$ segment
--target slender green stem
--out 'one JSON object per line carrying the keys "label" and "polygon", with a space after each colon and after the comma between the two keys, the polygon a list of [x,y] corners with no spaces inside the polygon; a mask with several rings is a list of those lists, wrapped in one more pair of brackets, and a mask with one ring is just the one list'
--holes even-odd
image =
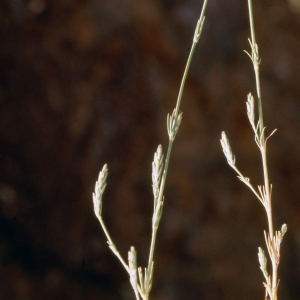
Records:
{"label": "slender green stem", "polygon": [[277,300],[277,270],[278,266],[276,260],[274,256],[275,251],[275,242],[273,225],[272,210],[270,187],[268,172],[267,162],[266,145],[266,141],[264,133],[263,114],[262,108],[261,93],[260,83],[259,70],[260,59],[258,53],[258,49],[255,38],[255,33],[253,17],[252,0],[248,0],[248,4],[249,12],[251,35],[252,51],[252,59],[255,73],[256,87],[258,102],[258,107],[259,119],[260,123],[259,125],[260,143],[260,147],[262,158],[263,167],[264,183],[265,191],[266,195],[265,199],[266,201],[265,206],[268,222],[269,232],[269,236],[271,240],[271,247],[273,248],[271,252],[269,251],[270,256],[272,264],[272,291],[271,300]]}
{"label": "slender green stem", "polygon": [[[129,265],[127,265],[117,249],[109,233],[103,220],[102,216],[100,216],[99,221],[103,230],[108,241],[109,246],[113,252],[122,264],[125,269],[129,275],[130,278],[131,276],[130,270],[128,266]],[[136,300],[140,300],[138,290],[134,289]]]}
{"label": "slender green stem", "polygon": [[197,40],[195,40],[195,36],[193,42],[185,68],[183,76],[180,87],[176,105],[176,114],[174,115],[178,116],[181,102],[183,90],[184,88],[186,79],[192,59],[198,40],[202,32],[202,27],[205,17],[204,15],[205,13],[208,1],[209,0],[205,0],[203,4],[202,10],[201,13],[197,26],[197,29],[199,25],[199,28]]}
{"label": "slender green stem", "polygon": [[263,199],[261,197],[258,193],[250,183],[250,182],[246,180],[246,179],[238,169],[235,166],[233,167],[234,169],[237,173],[239,175],[239,179],[247,185],[259,200],[263,205]]}
{"label": "slender green stem", "polygon": [[254,41],[255,41],[255,34],[254,25],[253,16],[252,1],[250,0],[248,0],[248,5],[249,17],[250,21],[251,35],[251,40]]}
{"label": "slender green stem", "polygon": [[263,127],[264,129],[263,120],[262,104],[261,97],[260,79],[259,76],[259,63],[260,63],[258,55],[258,51],[255,36],[255,32],[253,16],[252,1],[253,0],[248,0],[249,15],[250,23],[251,34],[252,50],[252,55],[253,59],[252,59],[254,67],[255,72],[256,88],[258,100],[258,110],[260,122],[260,133],[263,133]]}
{"label": "slender green stem", "polygon": [[[157,232],[162,213],[164,199],[163,196],[166,179],[170,158],[173,143],[181,121],[182,115],[180,111],[180,107],[184,86],[196,45],[200,37],[205,17],[204,16],[208,0],[204,0],[200,17],[197,23],[192,45],[182,79],[175,108],[172,115],[167,117],[167,125],[169,136],[169,143],[167,152],[160,181],[159,182],[160,175],[153,175],[157,181],[154,188],[154,209],[152,221],[152,232],[148,263],[145,273],[143,273],[141,268],[136,268],[136,253],[134,249],[129,252],[128,257],[129,263],[127,265],[118,251],[109,234],[101,215],[102,196],[106,183],[106,176],[99,175],[99,183],[96,184],[96,189],[93,198],[94,204],[94,208],[96,215],[99,220],[108,242],[110,248],[120,261],[129,275],[131,284],[133,288],[137,300],[141,298],[144,300],[148,300],[153,278],[153,261],[155,246]],[[159,156],[161,153],[161,145],[158,151],[155,155]],[[136,272],[138,271],[139,284],[137,281]],[[158,185],[159,187],[159,192],[157,196]],[[106,173],[103,171],[107,176],[107,166],[106,169]],[[157,163],[160,164],[159,160]]]}
{"label": "slender green stem", "polygon": [[193,43],[192,47],[190,51],[187,63],[185,69],[181,84],[177,100],[176,107],[176,114],[174,115],[178,116],[181,102],[182,96],[183,91],[186,79],[190,65],[194,52],[194,51],[196,47],[196,43]]}
{"label": "slender green stem", "polygon": [[[202,28],[205,17],[204,16],[207,6],[208,0],[205,0],[203,4],[201,14],[197,24],[191,49],[188,58],[185,68],[180,87],[176,104],[175,113],[174,117],[176,121],[178,117],[180,112],[180,106],[183,92],[187,76],[195,49],[200,36],[202,32]],[[167,154],[165,160],[163,172],[160,187],[159,194],[157,202],[162,204],[163,200],[163,196],[166,179],[170,158],[172,148],[174,139],[169,139]],[[148,271],[153,261],[154,252],[155,248],[156,237],[158,226],[159,225],[153,224],[152,232],[151,243],[148,262]]]}
{"label": "slender green stem", "polygon": [[148,269],[149,269],[153,260],[155,246],[157,231],[158,228],[156,227],[157,228],[152,228],[151,244],[150,249],[148,263]]}
{"label": "slender green stem", "polygon": [[266,141],[264,131],[263,116],[261,96],[260,80],[259,73],[259,66],[260,60],[258,54],[258,49],[255,38],[255,33],[253,17],[252,0],[248,0],[249,11],[252,46],[252,54],[254,69],[255,73],[256,87],[258,102],[258,109],[260,124],[259,122],[261,142],[261,148],[260,146],[262,157],[263,167],[264,181],[266,193],[266,198],[268,202],[269,210],[268,217],[269,215],[269,227],[270,235],[273,236],[273,228],[272,221],[270,188],[267,163],[266,150]]}
{"label": "slender green stem", "polygon": [[115,245],[111,237],[110,236],[108,231],[102,218],[101,216],[99,220],[102,228],[108,241],[109,246],[114,248],[114,251],[112,248],[112,250],[114,253],[118,258],[128,273],[130,274],[130,271],[127,265],[120,254],[116,249]]}
{"label": "slender green stem", "polygon": [[280,245],[287,230],[287,225],[283,224],[280,231],[274,231],[273,227],[271,195],[272,187],[269,182],[269,177],[268,173],[267,160],[266,146],[268,138],[265,138],[265,128],[263,122],[263,115],[260,83],[259,68],[260,60],[258,48],[255,38],[255,33],[253,17],[252,0],[248,0],[248,4],[251,35],[251,40],[249,40],[251,48],[251,54],[247,52],[252,61],[254,69],[258,106],[258,122],[255,126],[254,100],[251,94],[248,95],[247,106],[247,112],[250,123],[254,131],[255,140],[260,150],[262,159],[264,183],[262,186],[258,186],[259,194],[257,192],[250,183],[250,179],[243,176],[235,165],[235,158],[233,154],[228,140],[224,131],[221,135],[221,145],[228,163],[238,174],[238,178],[247,185],[262,203],[266,212],[268,223],[268,232],[264,231],[265,240],[272,266],[272,274],[270,277],[267,270],[267,259],[263,250],[259,247],[258,256],[260,267],[266,280],[264,284],[266,291],[266,295],[265,300],[277,300],[277,291],[279,282],[277,278],[277,274],[280,257]]}

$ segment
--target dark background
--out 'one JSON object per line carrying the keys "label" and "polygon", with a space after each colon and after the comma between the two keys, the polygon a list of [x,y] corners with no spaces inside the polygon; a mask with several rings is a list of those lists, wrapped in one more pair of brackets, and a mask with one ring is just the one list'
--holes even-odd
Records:
{"label": "dark background", "polygon": [[[134,299],[126,272],[107,247],[106,240],[93,211],[92,194],[98,173],[105,162],[109,168],[108,185],[104,196],[103,215],[112,237],[125,258],[131,245],[136,245],[140,265],[146,265],[150,242],[152,208],[151,163],[158,144],[162,143],[165,153],[167,146],[166,115],[174,109],[181,78],[202,4],[199,0],[1,0],[0,5],[0,161],[0,299]],[[250,49],[247,39],[250,35],[246,0],[209,0],[203,34],[195,53],[182,101],[183,121],[175,141],[165,191],[165,207],[157,242],[152,299],[160,300],[195,299],[248,300],[264,298],[263,277],[257,261],[257,246],[265,246],[262,229],[267,229],[266,217],[262,206],[226,163],[219,142],[221,131],[227,131],[239,167],[255,186],[262,183],[261,161],[246,114],[246,94],[255,91],[253,68],[243,49]],[[274,224],[278,230],[284,222],[288,224],[288,232],[283,241],[281,253],[279,299],[300,299],[300,44],[300,10],[297,0],[253,0],[257,40],[262,58],[261,80],[266,133],[278,129],[268,144],[269,173],[273,184]]]}

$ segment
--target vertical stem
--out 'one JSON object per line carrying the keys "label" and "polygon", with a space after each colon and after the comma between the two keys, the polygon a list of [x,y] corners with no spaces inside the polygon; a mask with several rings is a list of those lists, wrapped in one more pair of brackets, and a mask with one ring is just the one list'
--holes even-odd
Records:
{"label": "vertical stem", "polygon": [[[178,115],[183,91],[186,79],[190,65],[193,55],[197,43],[198,42],[194,40],[189,55],[184,72],[178,96],[176,106],[176,118]],[[204,0],[203,6],[202,7],[201,14],[199,19],[200,23],[204,21],[204,16],[206,9],[206,5],[207,7],[208,0]],[[201,31],[198,33],[201,34]]]}
{"label": "vertical stem", "polygon": [[187,63],[185,67],[185,68],[181,84],[177,100],[176,107],[176,111],[175,116],[177,117],[179,113],[180,104],[181,104],[182,95],[186,79],[190,65],[192,58],[196,45],[196,43],[193,43],[192,47],[190,51]]}
{"label": "vertical stem", "polygon": [[[181,121],[182,116],[180,112],[180,107],[184,86],[195,48],[201,34],[204,21],[204,15],[208,1],[209,0],[204,0],[199,20],[198,20],[194,35],[193,42],[185,68],[179,91],[175,109],[171,117],[168,114],[167,122],[169,137],[169,143],[166,158],[164,164],[163,172],[160,183],[159,192],[159,196],[155,191],[154,200],[154,211],[152,221],[152,232],[150,249],[149,253],[148,266],[145,271],[144,276],[141,268],[136,269],[136,261],[134,264],[133,268],[129,257],[128,265],[127,265],[118,251],[110,236],[103,220],[99,213],[95,211],[97,217],[107,238],[109,246],[112,251],[118,258],[129,275],[132,286],[137,300],[140,300],[140,296],[144,300],[148,300],[152,284],[153,270],[153,259],[157,232],[162,212],[163,204],[163,196],[166,179],[170,158],[173,143]],[[99,211],[99,203],[94,201],[94,209]],[[138,269],[139,281],[138,283],[136,273]],[[130,253],[135,256],[136,260],[136,254]],[[101,201],[101,198],[96,200]],[[104,187],[102,193],[103,195]]]}
{"label": "vertical stem", "polygon": [[148,263],[148,269],[149,269],[153,260],[155,246],[157,230],[157,226],[156,228],[152,228],[152,232],[151,243],[149,256]]}
{"label": "vertical stem", "polygon": [[[198,21],[192,45],[188,58],[185,68],[180,87],[177,99],[174,118],[177,120],[179,113],[182,96],[187,76],[190,66],[192,59],[197,43],[202,31],[202,27],[204,20],[204,16],[208,0],[204,0],[202,8],[200,17]],[[160,188],[159,195],[157,200],[157,204],[162,201],[166,179],[170,158],[173,142],[173,140],[169,139],[169,143],[163,171]],[[152,232],[151,243],[148,262],[148,271],[152,263],[154,254],[156,237],[158,226],[153,225]],[[195,40],[195,35],[197,37]]]}
{"label": "vertical stem", "polygon": [[[252,58],[254,69],[255,75],[256,87],[258,102],[259,123],[260,146],[261,153],[262,157],[263,169],[264,181],[265,193],[266,193],[265,197],[266,202],[264,205],[266,211],[268,222],[269,232],[269,236],[271,240],[271,246],[273,249],[275,248],[274,241],[274,233],[272,215],[272,206],[271,199],[269,178],[268,173],[267,161],[266,150],[266,141],[264,131],[263,116],[261,96],[260,80],[259,75],[259,68],[260,60],[258,52],[258,48],[256,43],[253,17],[252,0],[248,0],[249,16],[250,22],[252,50]],[[277,300],[277,267],[276,259],[274,256],[274,250],[272,254],[269,250],[270,257],[272,264],[272,291],[271,300]]]}
{"label": "vertical stem", "polygon": [[255,38],[255,34],[253,16],[252,4],[252,0],[248,0],[249,11],[250,23],[251,34],[252,44],[252,56],[254,68],[255,73],[256,87],[258,102],[258,109],[260,126],[260,136],[261,148],[260,146],[262,157],[263,167],[264,181],[266,193],[266,197],[268,202],[268,208],[269,212],[268,214],[269,218],[269,229],[271,237],[273,237],[272,213],[271,207],[270,190],[270,186],[269,181],[267,164],[266,149],[266,144],[264,131],[263,116],[261,96],[260,80],[259,75],[259,63],[260,63],[258,54],[258,50]]}
{"label": "vertical stem", "polygon": [[248,0],[248,5],[249,17],[250,21],[251,35],[251,40],[254,41],[255,41],[255,34],[254,27],[253,16],[252,1],[250,0]]}
{"label": "vertical stem", "polygon": [[[252,48],[252,54],[253,62],[255,73],[256,88],[258,100],[258,109],[260,124],[260,133],[262,133],[263,129],[263,115],[262,111],[261,92],[260,84],[259,71],[259,60],[258,53],[255,35],[254,22],[253,17],[252,0],[248,0],[249,17],[250,21],[251,36]],[[254,48],[257,52],[253,52]],[[253,56],[254,53],[254,58]]]}

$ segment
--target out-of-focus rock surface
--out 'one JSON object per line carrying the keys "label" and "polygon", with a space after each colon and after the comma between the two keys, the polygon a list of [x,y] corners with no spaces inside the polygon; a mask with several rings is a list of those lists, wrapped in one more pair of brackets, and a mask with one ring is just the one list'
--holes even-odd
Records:
{"label": "out-of-focus rock surface", "polygon": [[[107,247],[106,240],[94,215],[91,196],[98,173],[105,162],[109,168],[108,185],[104,196],[103,215],[113,238],[125,259],[130,245],[136,245],[140,265],[146,265],[149,247],[152,209],[151,162],[158,144],[162,143],[165,152],[167,147],[166,115],[173,110],[202,1],[190,0],[73,0],[5,0],[0,2],[0,272],[0,299],[70,299],[134,299],[126,273]],[[251,62],[242,49],[250,49],[247,39],[250,35],[248,22],[247,1],[223,1],[209,0],[203,34],[193,59],[182,101],[183,121],[174,145],[165,192],[165,207],[157,242],[152,300],[200,299],[207,300],[264,299],[263,278],[257,262],[257,246],[264,246],[263,229],[268,229],[263,207],[236,177],[223,156],[219,141],[222,129],[227,132],[239,167],[256,185],[262,183],[260,156],[246,114],[245,100],[248,92],[256,93]],[[279,129],[268,143],[269,174],[273,185],[274,223],[277,230],[284,222],[288,224],[288,232],[282,244],[279,293],[280,299],[300,299],[300,29],[300,10],[296,0],[253,1],[257,39],[262,59],[261,78],[266,133]]]}

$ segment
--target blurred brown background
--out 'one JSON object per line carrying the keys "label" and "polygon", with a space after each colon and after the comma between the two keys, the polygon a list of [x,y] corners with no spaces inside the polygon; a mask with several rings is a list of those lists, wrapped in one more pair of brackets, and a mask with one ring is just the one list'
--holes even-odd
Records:
{"label": "blurred brown background", "polygon": [[[166,114],[173,111],[181,78],[202,4],[199,0],[1,0],[0,5],[0,237],[0,299],[134,299],[126,274],[107,246],[105,237],[93,213],[92,193],[99,171],[106,162],[109,168],[108,185],[104,197],[103,214],[111,235],[125,258],[131,245],[136,245],[140,265],[146,265],[150,239],[152,208],[151,163],[158,144],[162,143],[165,152],[167,147]],[[249,49],[249,33],[247,1],[223,0],[209,0],[203,34],[197,48],[188,78],[182,104],[183,120],[174,145],[165,192],[165,207],[157,242],[152,300],[198,299],[209,300],[264,299],[263,278],[257,262],[257,246],[265,247],[263,232],[267,225],[263,207],[239,180],[224,158],[219,141],[222,129],[227,132],[239,167],[256,185],[262,183],[260,155],[247,119],[245,102],[248,91],[255,93],[254,77],[251,62],[242,49]],[[282,244],[279,299],[300,299],[300,10],[298,0],[253,0],[257,39],[262,57],[261,79],[266,131],[279,130],[269,141],[268,148],[270,177],[273,184],[274,221],[277,230],[284,222],[288,224],[288,232]]]}

